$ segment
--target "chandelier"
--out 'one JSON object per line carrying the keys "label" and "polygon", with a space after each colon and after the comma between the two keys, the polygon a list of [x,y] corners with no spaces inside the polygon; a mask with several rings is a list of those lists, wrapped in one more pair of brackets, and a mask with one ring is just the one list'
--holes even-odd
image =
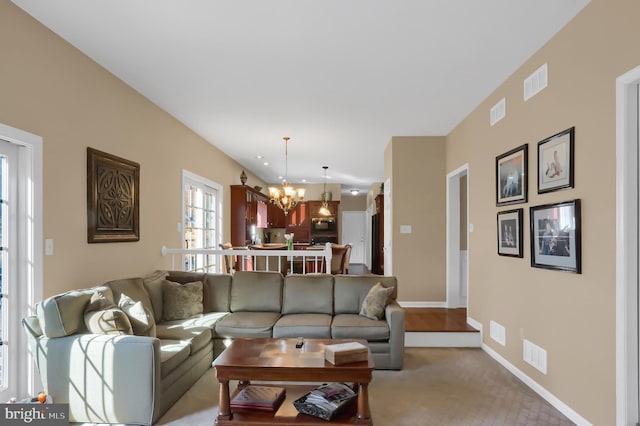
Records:
{"label": "chandelier", "polygon": [[327,176],[326,174],[328,167],[329,166],[323,166],[324,172],[324,182],[322,198],[322,205],[318,212],[320,215],[327,216],[331,215],[331,213],[328,207],[328,198],[326,190],[326,180]]}
{"label": "chandelier", "polygon": [[297,190],[290,186],[287,180],[288,176],[288,151],[287,147],[290,137],[284,137],[285,145],[285,176],[283,180],[282,188],[269,187],[270,201],[284,211],[284,214],[287,215],[289,211],[293,209],[298,203],[304,199],[305,189],[301,188]]}

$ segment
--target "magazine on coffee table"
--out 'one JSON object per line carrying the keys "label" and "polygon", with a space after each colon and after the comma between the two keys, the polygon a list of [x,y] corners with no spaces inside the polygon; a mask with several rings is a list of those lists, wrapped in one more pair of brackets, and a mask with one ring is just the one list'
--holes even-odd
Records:
{"label": "magazine on coffee table", "polygon": [[314,389],[295,401],[294,405],[299,412],[321,418],[327,420],[331,420],[337,415],[343,412],[357,396],[357,392],[344,383],[326,383]]}
{"label": "magazine on coffee table", "polygon": [[231,408],[245,408],[262,410],[267,411],[273,411],[278,408],[284,399],[286,394],[285,389],[281,387],[254,385],[247,385],[236,392],[230,403]]}

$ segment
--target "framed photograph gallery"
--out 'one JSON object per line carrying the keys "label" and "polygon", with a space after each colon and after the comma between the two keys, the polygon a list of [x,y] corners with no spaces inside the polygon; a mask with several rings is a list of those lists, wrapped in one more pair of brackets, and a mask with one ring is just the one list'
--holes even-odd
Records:
{"label": "framed photograph gallery", "polygon": [[581,274],[581,222],[580,199],[569,201],[530,207],[531,251],[531,266],[534,267],[566,271]]}
{"label": "framed photograph gallery", "polygon": [[497,213],[497,232],[498,254],[502,256],[523,257],[523,249],[522,245],[523,237],[523,230],[522,226],[523,216],[523,208],[505,211]]}
{"label": "framed photograph gallery", "polygon": [[574,140],[575,128],[572,127],[539,142],[538,143],[538,193],[545,193],[574,187]]}
{"label": "framed photograph gallery", "polygon": [[496,206],[519,203],[527,202],[527,181],[528,159],[528,145],[525,144],[496,157]]}

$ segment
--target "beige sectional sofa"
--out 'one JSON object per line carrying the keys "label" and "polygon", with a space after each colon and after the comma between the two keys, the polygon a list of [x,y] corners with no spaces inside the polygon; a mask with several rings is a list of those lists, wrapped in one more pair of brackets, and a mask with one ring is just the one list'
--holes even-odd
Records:
{"label": "beige sectional sofa", "polygon": [[[274,272],[237,272],[233,275],[204,274],[176,271],[159,271],[147,277],[117,280],[93,288],[74,291],[50,297],[37,305],[36,315],[23,320],[44,388],[59,403],[69,403],[70,422],[152,424],[198,380],[231,339],[250,337],[358,338],[368,340],[377,369],[402,369],[404,348],[404,310],[396,303],[397,286],[396,277],[335,275],[290,275],[286,277]],[[378,282],[391,295],[380,319],[361,316],[364,300]],[[126,298],[128,306],[121,303]],[[127,315],[122,315],[119,305]]]}

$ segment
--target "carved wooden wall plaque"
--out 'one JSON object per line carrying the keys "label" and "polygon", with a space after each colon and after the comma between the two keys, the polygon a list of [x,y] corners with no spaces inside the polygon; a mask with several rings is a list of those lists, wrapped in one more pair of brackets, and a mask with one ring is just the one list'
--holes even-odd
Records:
{"label": "carved wooden wall plaque", "polygon": [[88,243],[139,241],[139,184],[140,164],[87,147],[87,203],[88,225]]}

